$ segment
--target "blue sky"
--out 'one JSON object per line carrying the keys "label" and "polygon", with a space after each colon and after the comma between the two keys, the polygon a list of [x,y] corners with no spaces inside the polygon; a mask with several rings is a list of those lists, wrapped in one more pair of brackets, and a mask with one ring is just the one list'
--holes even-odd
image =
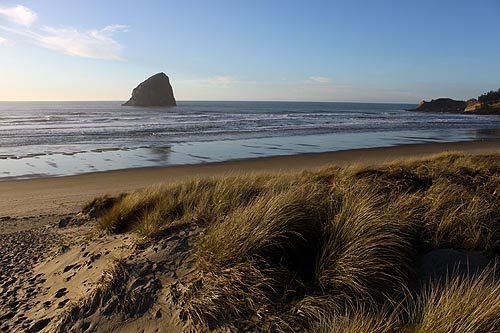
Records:
{"label": "blue sky", "polygon": [[147,77],[161,71],[169,74],[177,100],[288,100],[311,101],[409,102],[446,96],[463,99],[473,97],[485,91],[500,88],[500,0],[462,1],[435,0],[321,1],[236,0],[226,1],[189,0],[179,1],[55,1],[0,1],[0,100],[127,100],[134,86]]}

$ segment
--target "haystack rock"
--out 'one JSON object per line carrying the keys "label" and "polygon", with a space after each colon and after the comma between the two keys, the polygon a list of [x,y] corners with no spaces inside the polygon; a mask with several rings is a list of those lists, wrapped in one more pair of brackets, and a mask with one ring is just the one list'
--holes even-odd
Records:
{"label": "haystack rock", "polygon": [[169,78],[166,74],[162,72],[154,75],[138,85],[132,92],[132,96],[127,102],[121,105],[128,106],[176,106],[176,101],[174,97],[172,86],[170,85]]}

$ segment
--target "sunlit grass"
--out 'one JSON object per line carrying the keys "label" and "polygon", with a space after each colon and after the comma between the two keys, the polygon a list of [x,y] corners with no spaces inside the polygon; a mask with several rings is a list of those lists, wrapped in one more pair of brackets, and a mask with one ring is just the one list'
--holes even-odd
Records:
{"label": "sunlit grass", "polygon": [[[119,200],[99,222],[100,228],[108,232],[134,230],[144,239],[155,239],[171,229],[186,224],[195,224],[206,230],[192,252],[197,264],[196,275],[182,299],[183,312],[198,322],[220,325],[244,318],[280,318],[273,328],[287,330],[294,326],[321,332],[422,332],[487,332],[500,330],[500,322],[493,319],[493,311],[500,306],[499,285],[491,272],[473,280],[451,279],[443,291],[436,285],[417,297],[410,296],[409,282],[413,277],[416,257],[436,248],[457,248],[483,251],[491,257],[500,256],[500,155],[475,156],[447,153],[424,159],[406,160],[384,165],[359,168],[342,168],[334,167],[288,175],[237,176],[195,180],[190,182],[152,187],[132,193]],[[486,330],[471,330],[474,323]],[[460,294],[465,295],[466,303],[460,303]]]}

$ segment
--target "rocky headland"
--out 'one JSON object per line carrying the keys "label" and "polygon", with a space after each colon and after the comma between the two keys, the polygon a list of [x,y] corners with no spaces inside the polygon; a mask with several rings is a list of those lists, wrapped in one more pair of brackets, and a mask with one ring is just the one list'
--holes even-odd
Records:
{"label": "rocky headland", "polygon": [[163,72],[154,75],[141,83],[135,88],[133,89],[131,98],[125,103],[121,105],[125,106],[175,106],[176,102],[171,84],[170,85],[169,77]]}
{"label": "rocky headland", "polygon": [[457,113],[472,114],[487,114],[500,115],[500,89],[497,91],[491,91],[482,95],[477,98],[470,99],[466,101],[460,100],[454,100],[450,98],[440,98],[429,101],[422,101],[416,108],[408,111],[435,112]]}
{"label": "rocky headland", "polygon": [[435,99],[429,102],[425,101],[420,102],[420,104],[413,111],[432,112],[442,112],[459,113],[463,112],[465,108],[467,103],[464,101],[459,101],[448,98],[441,98]]}

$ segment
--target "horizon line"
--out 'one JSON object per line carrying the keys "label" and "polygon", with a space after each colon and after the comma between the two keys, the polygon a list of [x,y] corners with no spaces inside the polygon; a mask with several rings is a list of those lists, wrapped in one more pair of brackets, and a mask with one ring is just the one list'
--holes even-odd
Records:
{"label": "horizon line", "polygon": [[[329,101],[307,100],[246,100],[232,99],[222,100],[215,99],[211,100],[203,99],[185,99],[177,100],[176,98],[176,102],[268,102],[287,103],[285,102],[294,103],[349,103],[382,104],[417,104],[420,102],[386,102],[388,101],[380,102],[358,101]],[[126,100],[104,99],[97,99],[95,100],[0,100],[0,103],[32,103],[37,102],[41,103],[50,102],[122,102],[126,102]]]}

